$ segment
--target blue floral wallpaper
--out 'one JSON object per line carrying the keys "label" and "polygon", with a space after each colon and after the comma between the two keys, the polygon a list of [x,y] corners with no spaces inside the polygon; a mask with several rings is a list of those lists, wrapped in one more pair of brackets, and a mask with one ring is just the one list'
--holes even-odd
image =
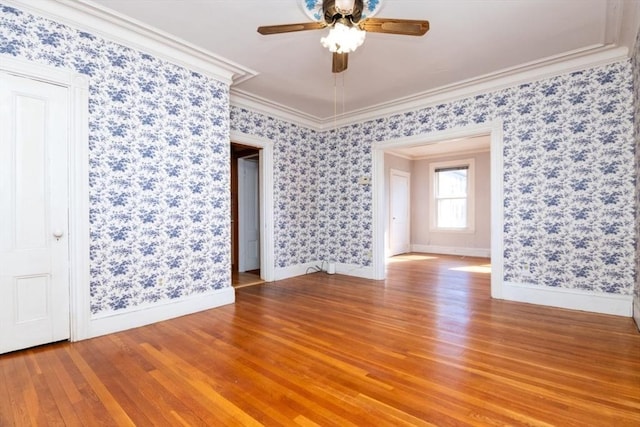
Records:
{"label": "blue floral wallpaper", "polygon": [[[635,304],[640,304],[640,31],[636,37],[635,46],[632,55],[633,83],[634,105],[634,128],[635,150],[635,167],[636,187],[635,210],[636,220],[635,224],[636,254],[635,286],[634,290]],[[636,325],[640,328],[640,324]]]}
{"label": "blue floral wallpaper", "polygon": [[[504,124],[504,198],[505,214],[504,235],[505,281],[627,295],[633,292],[635,267],[634,206],[635,182],[631,64],[624,61],[452,102],[348,126],[316,135],[246,110],[232,108],[231,125],[233,129],[269,138],[276,142],[276,224],[277,266],[285,266],[321,259],[366,266],[371,264],[372,230],[372,196],[370,187],[357,184],[358,176],[371,176],[372,163],[371,148],[373,143],[502,119]],[[528,263],[534,274],[528,278],[521,266]]]}
{"label": "blue floral wallpaper", "polygon": [[[363,125],[369,135],[360,137],[365,143],[453,128],[500,118],[504,123],[504,203],[505,213],[504,236],[505,281],[628,295],[633,287],[635,249],[633,233],[634,220],[633,197],[634,186],[631,78],[630,65],[627,61],[614,64],[582,71],[370,122]],[[522,263],[530,263],[534,277],[525,277]]]}
{"label": "blue floral wallpaper", "polygon": [[270,117],[242,108],[232,106],[230,114],[231,129],[246,134],[258,136],[274,142],[274,214],[275,266],[280,268],[314,261],[321,259],[317,249],[320,228],[317,197],[324,188],[317,180],[319,168],[323,166],[322,159],[316,151],[318,135],[316,131]]}
{"label": "blue floral wallpaper", "polygon": [[275,249],[276,267],[287,267],[322,260],[365,266],[371,265],[372,233],[371,187],[357,184],[361,176],[371,176],[371,144],[362,144],[354,132],[360,129],[359,125],[324,132],[320,132],[289,123],[242,108],[231,106],[231,130],[268,139],[274,142],[274,195]]}
{"label": "blue floral wallpaper", "polygon": [[229,187],[229,91],[227,85],[137,51],[0,4],[0,54],[77,71],[90,77],[89,121],[90,167],[90,239],[91,311],[94,315],[191,295],[230,286]]}
{"label": "blue floral wallpaper", "polygon": [[[326,260],[363,266],[371,265],[372,231],[372,188],[357,184],[359,176],[372,176],[372,143],[502,119],[504,123],[505,281],[627,295],[633,293],[635,272],[635,190],[632,64],[625,61],[502,90],[321,132],[230,105],[227,85],[118,44],[0,5],[0,54],[76,70],[90,76],[91,309],[94,315],[230,286],[229,185],[229,128],[275,141],[274,199],[276,268]],[[531,264],[533,277],[525,277],[521,268],[524,262]]]}

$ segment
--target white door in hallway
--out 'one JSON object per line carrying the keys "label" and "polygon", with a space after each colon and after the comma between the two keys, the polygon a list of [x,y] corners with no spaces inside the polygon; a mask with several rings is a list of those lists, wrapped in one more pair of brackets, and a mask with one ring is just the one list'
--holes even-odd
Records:
{"label": "white door in hallway", "polygon": [[239,221],[238,238],[239,242],[238,251],[239,255],[238,266],[239,272],[255,270],[260,268],[260,230],[259,161],[259,157],[238,158],[238,215]]}
{"label": "white door in hallway", "polygon": [[0,353],[8,352],[70,338],[69,302],[70,296],[69,274],[68,225],[68,176],[69,96],[67,88],[0,72]]}
{"label": "white door in hallway", "polygon": [[392,256],[404,253],[410,252],[410,211],[409,207],[410,195],[410,174],[406,172],[394,170],[390,170],[389,204],[389,251],[388,256]]}

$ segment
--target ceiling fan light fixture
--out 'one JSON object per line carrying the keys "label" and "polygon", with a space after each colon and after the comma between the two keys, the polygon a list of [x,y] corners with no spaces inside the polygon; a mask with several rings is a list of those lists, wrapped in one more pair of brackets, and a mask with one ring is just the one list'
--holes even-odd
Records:
{"label": "ceiling fan light fixture", "polygon": [[321,38],[321,44],[330,51],[334,53],[349,53],[354,51],[365,41],[366,32],[355,26],[350,27],[344,24],[337,22],[330,30],[327,36]]}

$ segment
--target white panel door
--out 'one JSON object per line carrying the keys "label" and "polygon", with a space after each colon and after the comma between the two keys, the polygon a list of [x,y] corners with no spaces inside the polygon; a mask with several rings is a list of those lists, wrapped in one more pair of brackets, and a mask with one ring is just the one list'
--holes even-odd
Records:
{"label": "white panel door", "polygon": [[257,157],[251,158],[242,158],[238,159],[238,216],[239,220],[238,241],[238,251],[239,255],[238,266],[239,272],[243,272],[258,269],[260,268],[260,218],[259,195],[259,161]]}
{"label": "white panel door", "polygon": [[389,256],[410,252],[410,211],[409,207],[410,195],[410,174],[406,172],[391,170],[390,175],[390,185],[389,194],[390,204],[389,213],[390,217],[389,236]]}
{"label": "white panel door", "polygon": [[0,72],[0,353],[7,352],[70,338],[69,300],[68,201],[68,89],[58,86]]}

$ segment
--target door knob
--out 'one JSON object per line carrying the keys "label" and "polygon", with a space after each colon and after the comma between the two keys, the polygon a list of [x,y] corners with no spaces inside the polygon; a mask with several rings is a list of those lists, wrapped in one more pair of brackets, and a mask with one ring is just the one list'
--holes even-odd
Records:
{"label": "door knob", "polygon": [[55,230],[53,233],[53,235],[58,241],[63,235],[63,231],[59,230]]}

